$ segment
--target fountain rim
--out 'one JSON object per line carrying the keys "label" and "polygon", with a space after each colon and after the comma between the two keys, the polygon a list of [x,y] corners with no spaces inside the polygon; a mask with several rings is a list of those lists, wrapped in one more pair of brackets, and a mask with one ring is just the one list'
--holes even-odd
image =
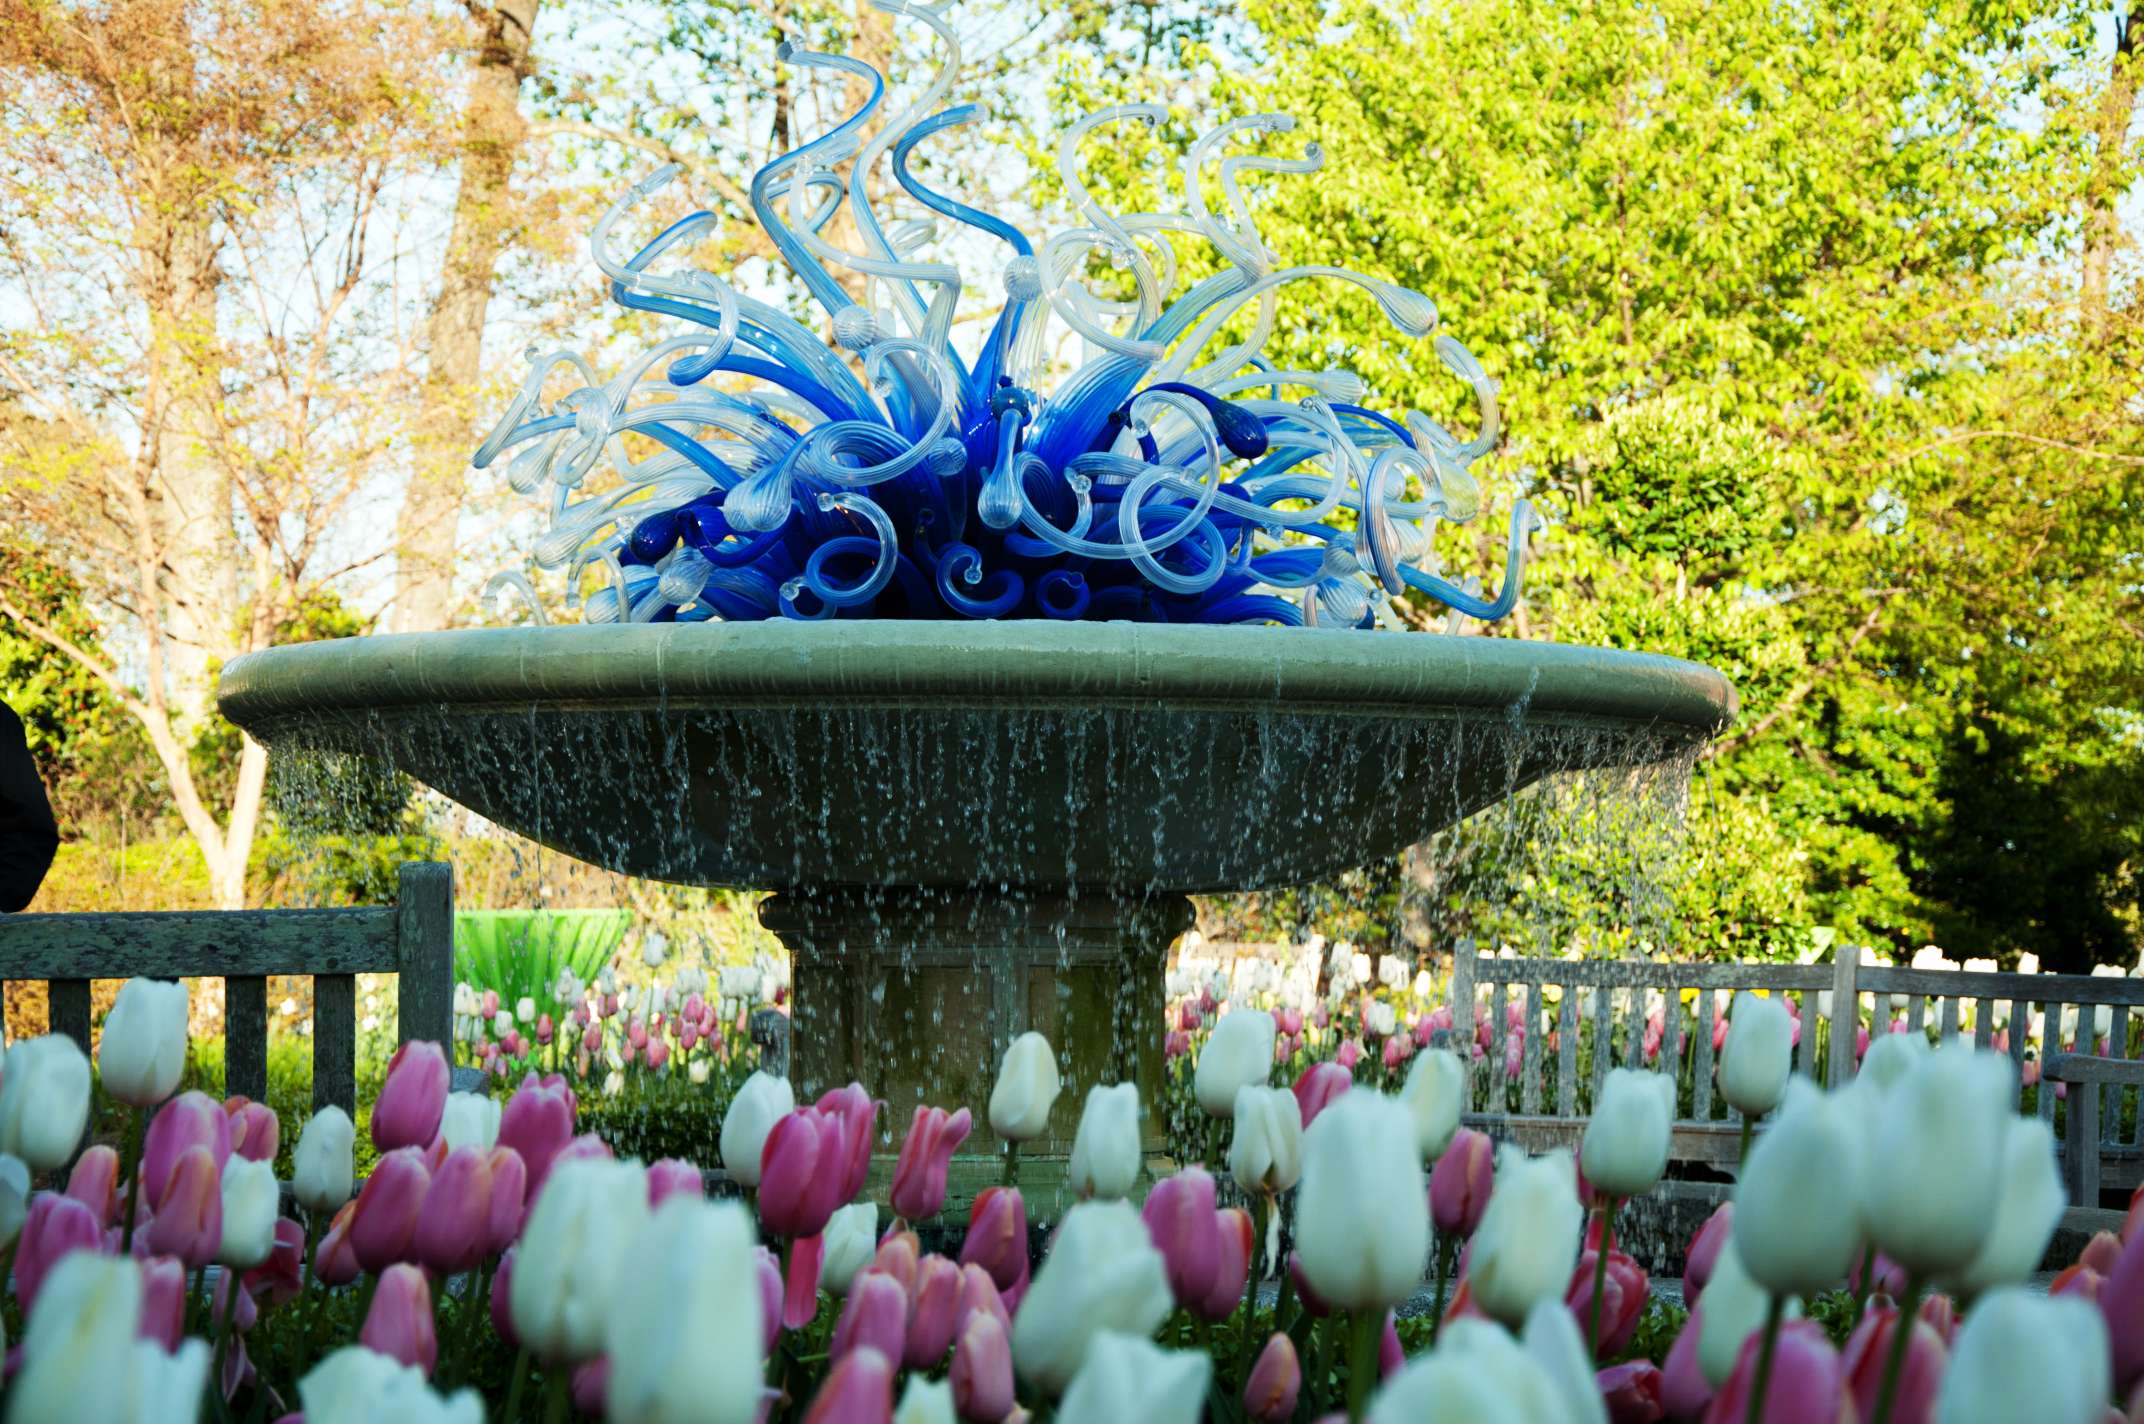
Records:
{"label": "fountain rim", "polygon": [[239,726],[261,730],[339,715],[545,705],[557,707],[946,706],[1141,706],[1420,716],[1468,710],[1658,725],[1709,738],[1734,720],[1739,702],[1730,681],[1711,667],[1663,655],[1500,637],[1266,627],[1039,621],[770,620],[765,622],[524,627],[388,634],[287,645],[242,656],[226,666],[218,686],[221,711]]}

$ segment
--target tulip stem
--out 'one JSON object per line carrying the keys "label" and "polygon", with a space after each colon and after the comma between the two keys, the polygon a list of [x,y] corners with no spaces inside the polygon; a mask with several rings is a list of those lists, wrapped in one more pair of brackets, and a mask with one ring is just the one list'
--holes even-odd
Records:
{"label": "tulip stem", "polygon": [[1353,1334],[1348,1397],[1348,1417],[1351,1424],[1359,1424],[1364,1414],[1371,1386],[1376,1374],[1379,1341],[1383,1322],[1383,1312],[1364,1308],[1350,1313]]}
{"label": "tulip stem", "polygon": [[1753,1140],[1757,1117],[1747,1114],[1742,1114],[1738,1159],[1738,1173],[1741,1165],[1746,1163]]}
{"label": "tulip stem", "polygon": [[1608,1262],[1613,1246],[1613,1224],[1619,1201],[1612,1195],[1603,1194],[1600,1208],[1602,1224],[1601,1240],[1596,1251],[1596,1263],[1590,1307],[1587,1345],[1589,1353],[1597,1359],[1600,1351],[1600,1328]]}
{"label": "tulip stem", "polygon": [[1867,1304],[1872,1290],[1876,1256],[1876,1249],[1872,1243],[1865,1247],[1861,1257],[1859,1276],[1855,1293],[1855,1307],[1853,1315],[1853,1326],[1858,1327],[1866,1311]]}
{"label": "tulip stem", "polygon": [[1253,1353],[1252,1341],[1256,1333],[1257,1297],[1264,1269],[1266,1233],[1270,1200],[1269,1193],[1261,1192],[1252,1197],[1251,1207],[1254,1225],[1254,1242],[1251,1253],[1251,1267],[1247,1272],[1241,1344],[1239,1354],[1239,1374],[1247,1380],[1252,1365]]}
{"label": "tulip stem", "polygon": [[1911,1326],[1916,1314],[1924,1282],[1919,1272],[1909,1272],[1903,1294],[1899,1302],[1899,1315],[1870,1424],[1888,1424],[1899,1387],[1912,1331]]}
{"label": "tulip stem", "polygon": [[209,1388],[217,1417],[227,1420],[231,1418],[228,1400],[224,1396],[222,1378],[231,1338],[236,1328],[236,1293],[241,1287],[236,1277],[227,1272],[225,1278],[223,1319],[219,1322],[215,1319],[213,1300],[211,1304],[211,1334],[216,1342],[209,1379]]}
{"label": "tulip stem", "polygon": [[1767,1407],[1766,1402],[1778,1335],[1784,1315],[1786,1296],[1775,1294],[1768,1298],[1766,1320],[1757,1360],[1754,1382],[1744,1424],[1762,1424]]}
{"label": "tulip stem", "polygon": [[526,1345],[517,1350],[513,1365],[509,1389],[503,1412],[499,1415],[499,1424],[520,1424],[520,1407],[529,1368],[530,1355]]}
{"label": "tulip stem", "polygon": [[1441,1329],[1442,1319],[1445,1309],[1450,1273],[1456,1254],[1457,1237],[1445,1234],[1438,1239],[1436,1249],[1436,1277],[1434,1303],[1431,1321],[1431,1342],[1433,1345]]}
{"label": "tulip stem", "polygon": [[546,1424],[565,1424],[569,1413],[570,1370],[562,1368],[551,1372],[545,1416]]}
{"label": "tulip stem", "polygon": [[137,1180],[143,1151],[147,1109],[137,1107],[132,1114],[125,1143],[121,1180],[126,1194],[120,1253],[122,1259],[130,1257],[141,1185]]}
{"label": "tulip stem", "polygon": [[1006,1143],[1005,1161],[1001,1183],[1004,1187],[1014,1187],[1017,1183],[1017,1172],[1020,1144],[1017,1139],[1009,1139]]}

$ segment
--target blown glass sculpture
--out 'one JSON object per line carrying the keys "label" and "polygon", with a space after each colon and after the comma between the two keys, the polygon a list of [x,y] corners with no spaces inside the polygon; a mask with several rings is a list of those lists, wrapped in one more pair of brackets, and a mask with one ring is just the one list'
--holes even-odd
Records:
{"label": "blown glass sculpture", "polygon": [[[1193,141],[1181,162],[1184,212],[1109,213],[1081,182],[1081,144],[1110,125],[1161,122],[1161,106],[1134,103],[1092,112],[1061,134],[1057,170],[1079,222],[1037,244],[1010,224],[926,186],[908,170],[916,146],[979,115],[977,104],[938,108],[961,61],[957,37],[936,9],[880,0],[880,8],[928,26],[945,46],[944,62],[915,105],[866,133],[885,96],[885,76],[853,57],[781,48],[781,62],[863,79],[870,97],[835,128],[772,160],[752,177],[749,200],[773,246],[829,317],[831,339],[711,273],[661,261],[718,222],[697,211],[622,257],[618,226],[680,171],[666,166],[632,187],[593,227],[589,245],[617,303],[684,323],[605,383],[578,354],[534,351],[521,390],[473,458],[480,469],[506,454],[509,486],[550,505],[533,564],[560,571],[584,622],[843,617],[1099,619],[1372,627],[1386,598],[1410,589],[1467,617],[1495,621],[1514,608],[1536,513],[1522,496],[1513,502],[1502,586],[1492,599],[1438,571],[1432,544],[1437,521],[1471,521],[1485,503],[1471,466],[1498,441],[1496,386],[1420,293],[1334,266],[1283,266],[1261,239],[1240,175],[1316,172],[1318,147],[1292,158],[1232,150],[1293,129],[1286,114],[1258,114],[1222,123]],[[1321,280],[1351,283],[1372,295],[1390,322],[1473,388],[1481,425],[1465,440],[1418,411],[1396,420],[1363,406],[1363,384],[1351,371],[1279,369],[1263,356],[1284,284]],[[928,219],[881,225],[869,183],[882,159],[914,205],[1003,244],[1002,304],[970,362],[948,340],[963,282],[957,267],[917,256],[937,235]],[[1085,360],[1055,381],[1045,342],[1054,318],[1084,340]],[[1176,296],[1180,238],[1210,243],[1219,267]],[[1084,280],[1096,256],[1128,275],[1132,296],[1114,300]],[[862,251],[842,250],[822,234],[845,203]],[[485,591],[515,590],[544,618],[532,581],[506,571]],[[584,383],[547,406],[542,393],[564,367]],[[1248,334],[1226,338],[1248,308]]]}

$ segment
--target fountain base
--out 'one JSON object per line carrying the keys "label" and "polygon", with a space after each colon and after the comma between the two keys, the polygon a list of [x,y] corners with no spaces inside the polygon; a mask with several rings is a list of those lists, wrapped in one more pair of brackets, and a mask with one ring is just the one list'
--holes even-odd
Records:
{"label": "fountain base", "polygon": [[970,1108],[976,1123],[966,1154],[996,1154],[1002,1146],[988,1128],[988,1101],[1005,1045],[1022,1031],[1041,1031],[1058,1050],[1063,1087],[1046,1133],[1022,1151],[1044,1158],[1068,1153],[1089,1087],[1127,1080],[1139,1084],[1150,1154],[1159,1150],[1165,960],[1168,948],[1194,922],[1191,902],[1183,896],[896,889],[783,892],[762,902],[758,916],[792,955],[791,1075],[801,1100],[854,1079],[888,1102],[887,1123],[897,1141],[917,1105]]}

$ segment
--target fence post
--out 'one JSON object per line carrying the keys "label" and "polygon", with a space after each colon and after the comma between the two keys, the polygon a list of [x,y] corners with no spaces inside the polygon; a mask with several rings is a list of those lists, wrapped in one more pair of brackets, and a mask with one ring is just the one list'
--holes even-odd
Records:
{"label": "fence post", "polygon": [[[2087,1077],[2069,1084],[2067,1132],[2063,1144],[2073,1205],[2096,1209],[2100,1204],[2099,1083]],[[2052,1091],[2043,1076],[2043,1091]]]}
{"label": "fence post", "polygon": [[1855,1066],[1855,1046],[1858,1028],[1858,973],[1862,952],[1858,945],[1840,944],[1835,950],[1834,975],[1831,1002],[1829,1057],[1826,1085],[1828,1089],[1835,1091],[1845,1086],[1852,1078]]}
{"label": "fence post", "polygon": [[225,976],[225,1094],[266,1102],[268,1091],[268,1029],[266,976]]}
{"label": "fence post", "polygon": [[408,863],[400,868],[397,913],[399,1036],[402,1041],[429,1040],[452,1050],[453,931],[453,883],[451,866],[437,862]]}

